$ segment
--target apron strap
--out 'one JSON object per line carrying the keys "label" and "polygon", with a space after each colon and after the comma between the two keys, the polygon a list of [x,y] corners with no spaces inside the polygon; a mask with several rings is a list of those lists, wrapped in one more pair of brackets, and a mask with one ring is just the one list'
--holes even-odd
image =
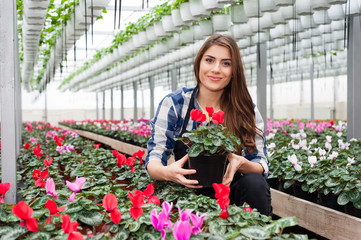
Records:
{"label": "apron strap", "polygon": [[190,102],[188,107],[186,115],[183,122],[182,129],[180,135],[181,136],[185,131],[186,133],[186,128],[187,126],[189,121],[190,115],[191,110],[194,109],[194,102],[195,94],[198,90],[197,87],[195,87],[191,96]]}

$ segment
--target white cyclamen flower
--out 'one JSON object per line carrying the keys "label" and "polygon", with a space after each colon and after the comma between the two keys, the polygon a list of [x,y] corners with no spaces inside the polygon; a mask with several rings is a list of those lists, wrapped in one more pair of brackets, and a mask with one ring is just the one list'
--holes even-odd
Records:
{"label": "white cyclamen flower", "polygon": [[310,145],[315,144],[313,143],[317,143],[317,139],[312,139],[310,143]]}
{"label": "white cyclamen flower", "polygon": [[291,165],[296,165],[298,161],[298,160],[295,154],[294,154],[290,156],[288,156],[288,160],[293,164]]}
{"label": "white cyclamen flower", "polygon": [[334,159],[338,157],[338,152],[333,151],[331,155],[329,155],[328,159]]}
{"label": "white cyclamen flower", "polygon": [[317,160],[316,156],[309,156],[308,159],[309,164],[310,162],[310,164],[312,168],[315,164],[316,166]]}
{"label": "white cyclamen flower", "polygon": [[275,143],[270,143],[267,147],[268,149],[273,150],[274,150],[276,146]]}
{"label": "white cyclamen flower", "polygon": [[348,163],[347,165],[350,165],[354,163],[355,162],[354,157],[352,158],[348,157],[347,159]]}
{"label": "white cyclamen flower", "polygon": [[300,172],[302,169],[302,168],[299,164],[295,164],[294,167],[296,171]]}

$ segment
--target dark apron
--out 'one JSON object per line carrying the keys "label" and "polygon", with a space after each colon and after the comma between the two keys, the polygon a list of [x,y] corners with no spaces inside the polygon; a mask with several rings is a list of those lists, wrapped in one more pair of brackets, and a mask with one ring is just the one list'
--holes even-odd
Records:
{"label": "dark apron", "polygon": [[[184,133],[188,132],[186,129],[187,126],[189,121],[191,109],[195,109],[194,100],[195,102],[195,94],[197,91],[196,87],[193,91],[187,111],[186,115],[183,122],[182,129],[179,136],[180,138]],[[178,140],[175,141],[175,146],[173,151],[175,159],[175,161],[178,161],[188,153],[188,148],[182,141]],[[195,193],[200,194],[214,198],[215,198],[215,192],[213,188],[204,188],[200,189],[197,189]],[[189,169],[189,167],[187,163],[182,167],[185,169]]]}

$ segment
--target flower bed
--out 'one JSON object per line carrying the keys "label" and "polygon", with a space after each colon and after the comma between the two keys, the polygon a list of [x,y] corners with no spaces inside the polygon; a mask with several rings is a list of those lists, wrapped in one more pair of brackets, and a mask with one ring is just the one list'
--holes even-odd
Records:
{"label": "flower bed", "polygon": [[360,156],[361,150],[361,142],[358,138],[347,141],[346,136],[347,122],[321,121],[315,122],[296,120],[285,120],[283,121],[268,121],[268,131],[267,138],[268,155],[270,162],[270,174],[268,181],[273,188],[292,194],[296,196],[337,210],[342,211],[354,216],[361,217],[361,180],[360,175],[361,160]]}
{"label": "flower bed", "polygon": [[124,120],[122,121],[95,120],[93,121],[88,120],[82,121],[78,121],[69,120],[58,123],[61,125],[80,130],[84,130],[96,133],[122,141],[135,145],[140,146],[146,148],[151,132],[149,122],[149,120],[143,119],[139,119],[137,122]]}
{"label": "flower bed", "polygon": [[[162,236],[172,239],[206,239],[212,236],[216,239],[307,239],[307,235],[282,234],[283,228],[297,224],[295,217],[283,218],[275,221],[268,217],[246,207],[227,206],[226,201],[227,197],[222,188],[218,190],[217,200],[194,194],[193,190],[183,188],[171,183],[154,181],[146,175],[142,159],[143,152],[137,152],[130,156],[101,148],[93,142],[83,139],[73,132],[53,127],[46,123],[25,123],[24,142],[19,159],[18,181],[22,183],[19,189],[23,200],[15,206],[0,204],[0,239],[158,239]],[[6,186],[0,185],[1,197],[5,194]],[[61,146],[68,146],[60,149]]]}

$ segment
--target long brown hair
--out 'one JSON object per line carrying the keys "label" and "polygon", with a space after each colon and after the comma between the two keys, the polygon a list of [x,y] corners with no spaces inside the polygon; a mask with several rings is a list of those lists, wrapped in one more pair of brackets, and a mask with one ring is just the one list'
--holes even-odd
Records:
{"label": "long brown hair", "polygon": [[200,49],[194,61],[194,71],[198,88],[200,83],[199,74],[200,63],[204,54],[211,46],[216,45],[228,48],[231,58],[232,64],[232,77],[230,83],[225,88],[221,98],[220,106],[225,114],[224,124],[230,131],[241,139],[242,145],[236,152],[241,155],[242,148],[246,147],[249,153],[253,153],[256,148],[255,139],[255,134],[263,137],[261,129],[257,128],[255,121],[255,114],[253,102],[248,90],[245,77],[243,64],[238,46],[234,39],[227,35],[214,34],[207,39]]}

